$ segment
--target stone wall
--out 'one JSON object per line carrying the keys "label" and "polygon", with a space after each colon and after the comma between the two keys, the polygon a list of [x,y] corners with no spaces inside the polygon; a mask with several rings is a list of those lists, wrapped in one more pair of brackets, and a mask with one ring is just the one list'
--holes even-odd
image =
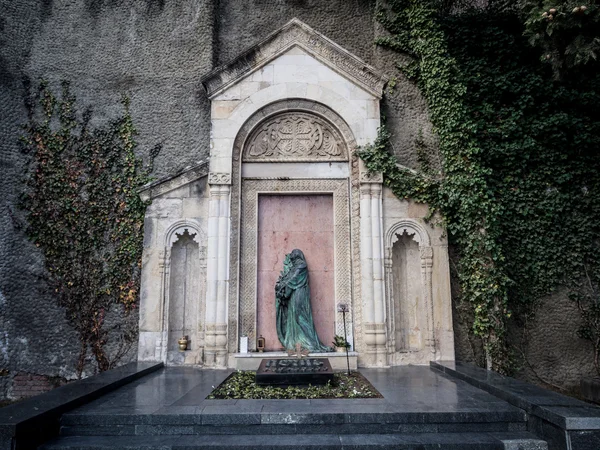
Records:
{"label": "stone wall", "polygon": [[[154,176],[158,177],[194,163],[208,154],[209,104],[198,78],[213,67],[214,2],[209,0],[168,2],[138,0],[114,1],[110,0],[74,1],[0,0],[0,157],[0,308],[0,368],[7,368],[11,375],[21,371],[36,375],[58,376],[74,379],[79,346],[78,336],[65,319],[65,314],[47,291],[42,255],[23,235],[17,201],[21,188],[23,157],[19,148],[20,126],[27,122],[26,102],[29,91],[44,77],[56,91],[61,80],[68,80],[81,108],[92,107],[95,126],[123,113],[119,100],[122,94],[130,95],[133,120],[138,131],[139,155],[144,157],[152,146],[163,144],[163,150],[156,160]],[[13,382],[3,383],[3,396]],[[85,373],[95,371],[91,360]]]}

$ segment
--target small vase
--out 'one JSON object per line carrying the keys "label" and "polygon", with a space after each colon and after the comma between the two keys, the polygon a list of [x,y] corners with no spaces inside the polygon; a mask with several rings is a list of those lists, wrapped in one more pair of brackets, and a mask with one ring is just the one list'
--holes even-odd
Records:
{"label": "small vase", "polygon": [[344,353],[346,351],[346,347],[342,347],[336,346],[335,349],[336,349],[335,351],[340,353]]}
{"label": "small vase", "polygon": [[184,336],[178,340],[178,343],[179,351],[183,351],[187,350],[188,341],[186,337]]}

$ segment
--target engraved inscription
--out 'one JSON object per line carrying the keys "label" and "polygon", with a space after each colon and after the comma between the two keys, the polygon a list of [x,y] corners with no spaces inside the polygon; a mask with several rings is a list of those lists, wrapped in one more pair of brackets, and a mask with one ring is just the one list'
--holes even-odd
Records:
{"label": "engraved inscription", "polygon": [[285,373],[311,373],[328,371],[328,367],[319,359],[314,359],[311,358],[307,359],[271,359],[267,361],[264,372]]}

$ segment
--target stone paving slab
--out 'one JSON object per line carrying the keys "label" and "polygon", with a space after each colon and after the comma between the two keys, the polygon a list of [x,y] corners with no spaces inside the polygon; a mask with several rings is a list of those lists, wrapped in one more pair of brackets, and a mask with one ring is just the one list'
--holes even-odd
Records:
{"label": "stone paving slab", "polygon": [[[46,449],[155,448],[165,449],[220,448],[244,449],[253,448],[368,448],[414,450],[444,449],[461,450],[546,450],[539,440],[526,433],[526,415],[524,411],[466,382],[423,366],[405,366],[386,369],[362,369],[362,373],[385,398],[366,399],[232,400],[206,399],[210,392],[228,376],[232,371],[167,367],[129,384],[89,404],[65,414],[62,419],[62,438],[48,445]],[[497,436],[499,432],[505,437],[523,438],[513,449]]]}
{"label": "stone paving slab", "polygon": [[200,369],[168,367],[127,385],[64,416],[67,421],[74,415],[93,415],[150,414],[199,415],[241,414],[254,415],[259,414],[290,413],[346,414],[351,413],[367,415],[372,414],[394,413],[408,417],[412,414],[435,413],[442,417],[444,413],[463,413],[467,415],[486,415],[491,420],[525,420],[521,410],[498,398],[461,380],[455,379],[425,366],[404,366],[385,369],[360,369],[362,373],[385,398],[362,399],[226,400],[206,399],[207,395],[230,374],[231,370],[204,370]]}

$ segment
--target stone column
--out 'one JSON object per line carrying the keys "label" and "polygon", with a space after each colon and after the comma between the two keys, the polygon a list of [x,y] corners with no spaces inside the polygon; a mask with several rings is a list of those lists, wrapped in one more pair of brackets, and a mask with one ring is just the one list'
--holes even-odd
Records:
{"label": "stone column", "polygon": [[386,248],[385,269],[385,285],[386,289],[385,293],[386,297],[386,323],[387,325],[386,329],[388,340],[387,351],[388,349],[388,364],[391,365],[394,363],[393,359],[395,351],[395,306],[393,302],[394,294],[392,263],[392,248]]}
{"label": "stone column", "polygon": [[422,283],[424,299],[424,305],[426,310],[427,330],[426,344],[430,349],[431,353],[435,354],[436,352],[434,326],[432,290],[433,247],[428,246],[420,246],[421,268]]}
{"label": "stone column", "polygon": [[206,327],[205,344],[205,364],[208,366],[225,367],[227,358],[227,308],[229,285],[229,243],[230,221],[230,174],[224,173],[210,173],[208,180],[210,188],[208,228],[207,259]]}
{"label": "stone column", "polygon": [[168,338],[168,320],[169,310],[168,306],[169,302],[170,284],[170,271],[171,253],[170,248],[165,248],[165,250],[160,252],[159,257],[159,268],[161,279],[161,298],[159,316],[161,319],[161,334],[156,344],[155,356],[156,360],[161,361],[166,364],[167,360]]}
{"label": "stone column", "polygon": [[369,174],[361,172],[360,180],[361,210],[361,256],[362,288],[364,327],[364,334],[367,353],[363,359],[367,366],[387,366],[387,349],[386,316],[383,247],[382,226],[382,174]]}

